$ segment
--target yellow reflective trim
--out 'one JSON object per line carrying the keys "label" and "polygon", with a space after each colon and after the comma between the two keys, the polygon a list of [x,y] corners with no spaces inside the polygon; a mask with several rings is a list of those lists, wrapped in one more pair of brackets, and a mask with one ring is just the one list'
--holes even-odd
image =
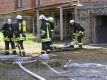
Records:
{"label": "yellow reflective trim", "polygon": [[19,51],[23,52],[26,50],[23,49]]}
{"label": "yellow reflective trim", "polygon": [[16,38],[11,38],[12,41],[16,40],[14,39]]}
{"label": "yellow reflective trim", "polygon": [[3,40],[6,41],[10,41],[10,39],[6,37],[4,37]]}
{"label": "yellow reflective trim", "polygon": [[75,32],[73,35],[77,35]]}
{"label": "yellow reflective trim", "polygon": [[53,45],[49,45],[52,47],[53,47]]}
{"label": "yellow reflective trim", "polygon": [[48,39],[48,38],[44,39],[41,39],[42,42],[49,41],[51,41],[51,38]]}
{"label": "yellow reflective trim", "polygon": [[46,32],[42,30],[43,34],[44,33]]}
{"label": "yellow reflective trim", "polygon": [[19,23],[19,31],[21,31],[21,29],[22,23]]}
{"label": "yellow reflective trim", "polygon": [[46,50],[49,51],[50,51],[50,49]]}
{"label": "yellow reflective trim", "polygon": [[20,38],[16,38],[15,41],[24,40],[26,39],[23,37],[18,37]]}
{"label": "yellow reflective trim", "polygon": [[12,49],[12,51],[16,51],[16,49]]}
{"label": "yellow reflective trim", "polygon": [[54,31],[52,30],[51,30],[52,32]]}
{"label": "yellow reflective trim", "polygon": [[44,50],[40,51],[43,52],[47,52]]}
{"label": "yellow reflective trim", "polygon": [[11,50],[5,50],[5,51],[9,52]]}
{"label": "yellow reflective trim", "polygon": [[79,30],[79,34],[84,34],[84,32],[80,31]]}
{"label": "yellow reflective trim", "polygon": [[49,29],[47,24],[47,38],[49,38]]}
{"label": "yellow reflective trim", "polygon": [[83,45],[83,43],[79,43],[79,45]]}

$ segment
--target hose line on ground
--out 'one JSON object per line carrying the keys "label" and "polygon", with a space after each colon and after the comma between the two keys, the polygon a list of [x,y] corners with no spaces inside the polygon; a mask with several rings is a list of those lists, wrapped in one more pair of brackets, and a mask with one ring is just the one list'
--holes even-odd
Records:
{"label": "hose line on ground", "polygon": [[34,77],[40,80],[46,80],[46,79],[34,73],[27,69],[23,66],[22,65],[22,61],[18,60],[20,61],[16,61],[16,64],[23,70]]}

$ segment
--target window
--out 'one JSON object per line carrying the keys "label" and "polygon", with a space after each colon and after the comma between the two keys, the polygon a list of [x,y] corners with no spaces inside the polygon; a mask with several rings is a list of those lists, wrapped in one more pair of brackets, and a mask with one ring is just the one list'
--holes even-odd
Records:
{"label": "window", "polygon": [[18,9],[23,8],[23,4],[22,0],[17,0],[16,3],[17,3],[17,7]]}
{"label": "window", "polygon": [[32,7],[35,7],[36,1],[37,0],[32,0]]}
{"label": "window", "polygon": [[36,4],[37,6],[41,6],[42,4],[42,0],[37,0]]}

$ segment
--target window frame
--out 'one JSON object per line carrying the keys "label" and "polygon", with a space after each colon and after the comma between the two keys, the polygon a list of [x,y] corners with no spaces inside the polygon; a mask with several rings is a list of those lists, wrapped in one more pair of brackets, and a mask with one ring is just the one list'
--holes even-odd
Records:
{"label": "window frame", "polygon": [[23,0],[16,0],[16,8],[18,9],[22,9],[23,7]]}

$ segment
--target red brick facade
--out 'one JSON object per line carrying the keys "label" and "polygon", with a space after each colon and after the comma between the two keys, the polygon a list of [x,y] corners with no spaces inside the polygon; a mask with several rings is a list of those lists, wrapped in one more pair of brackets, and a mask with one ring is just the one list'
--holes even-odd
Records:
{"label": "red brick facade", "polygon": [[32,1],[34,0],[23,0],[23,5],[24,9],[31,8],[32,8]]}
{"label": "red brick facade", "polygon": [[0,0],[0,13],[10,12],[15,10],[15,0]]}
{"label": "red brick facade", "polygon": [[[45,5],[50,5],[60,3],[64,3],[74,1],[79,1],[77,0],[42,0],[42,4]],[[106,0],[79,0],[80,3],[97,3],[101,4],[102,3],[107,2]]]}
{"label": "red brick facade", "polygon": [[50,5],[60,3],[64,3],[72,1],[70,0],[42,0],[42,4],[45,5]]}
{"label": "red brick facade", "polygon": [[[60,3],[64,3],[69,2],[74,0],[40,0],[42,1],[38,0],[22,0],[22,2],[23,8],[21,9],[33,8],[31,7],[36,7],[37,3],[35,2],[38,1],[41,3],[38,3],[42,5],[40,6],[51,5]],[[0,0],[0,13],[4,13],[13,11],[17,10],[17,2],[16,4],[17,0]],[[94,3],[92,2],[98,3],[106,1],[107,0],[100,0],[102,1],[98,0],[79,0],[80,2],[81,3],[85,3],[83,2],[88,3]]]}
{"label": "red brick facade", "polygon": [[[18,1],[14,0],[0,0],[0,13],[12,12],[13,11],[17,10],[17,3],[16,2]],[[22,0],[22,2],[23,8],[21,9],[33,8],[32,7],[33,2],[32,1],[34,0]]]}

